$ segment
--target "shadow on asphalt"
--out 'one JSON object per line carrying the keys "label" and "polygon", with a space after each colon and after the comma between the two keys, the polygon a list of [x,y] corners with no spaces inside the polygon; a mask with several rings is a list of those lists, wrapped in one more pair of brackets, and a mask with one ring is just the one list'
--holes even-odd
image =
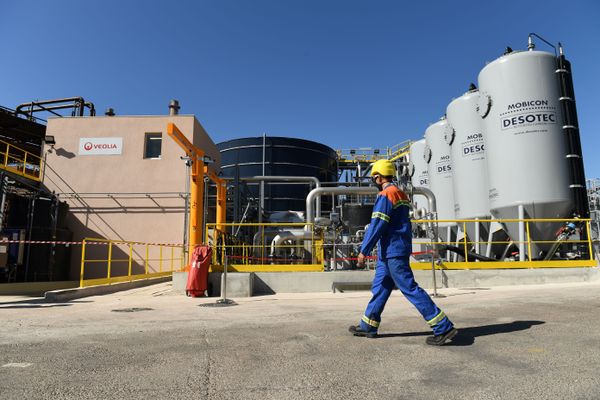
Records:
{"label": "shadow on asphalt", "polygon": [[[457,335],[452,341],[444,345],[449,346],[468,346],[474,344],[476,337],[498,334],[515,332],[528,329],[535,325],[540,325],[545,323],[545,321],[533,321],[517,321],[506,323],[469,327],[456,327],[459,331]],[[403,337],[424,336],[430,336],[432,332],[428,331],[429,332],[417,332],[397,333],[381,334],[376,337],[378,338]]]}
{"label": "shadow on asphalt", "polygon": [[34,299],[28,300],[23,300],[8,302],[0,302],[0,310],[5,309],[19,309],[36,308],[40,308],[61,307],[70,306],[76,303],[89,303],[92,301],[80,300],[71,300],[51,302],[46,301],[44,298],[38,298]]}

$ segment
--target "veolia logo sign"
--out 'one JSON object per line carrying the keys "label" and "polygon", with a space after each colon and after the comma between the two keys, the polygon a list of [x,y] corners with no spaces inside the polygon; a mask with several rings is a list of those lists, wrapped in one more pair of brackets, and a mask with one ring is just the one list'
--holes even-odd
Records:
{"label": "veolia logo sign", "polygon": [[109,137],[111,138],[80,138],[79,149],[79,155],[118,155],[122,154],[123,142],[122,138]]}

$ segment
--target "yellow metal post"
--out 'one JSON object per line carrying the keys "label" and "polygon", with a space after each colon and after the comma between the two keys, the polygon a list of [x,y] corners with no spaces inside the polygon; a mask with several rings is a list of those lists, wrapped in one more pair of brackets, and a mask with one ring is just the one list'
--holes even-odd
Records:
{"label": "yellow metal post", "polygon": [[594,260],[592,242],[592,238],[590,230],[590,226],[591,220],[587,220],[586,223],[586,228],[588,244],[590,256],[590,260]]}
{"label": "yellow metal post", "polygon": [[159,272],[162,272],[163,258],[163,247],[161,244],[159,247]]}
{"label": "yellow metal post", "polygon": [[191,263],[194,251],[197,245],[202,244],[202,236],[203,212],[202,208],[204,193],[204,184],[203,180],[204,172],[204,152],[192,144],[178,128],[172,123],[167,124],[167,134],[185,151],[187,156],[191,158],[192,162],[190,185],[190,206],[189,215],[190,219],[189,232],[189,241],[188,245],[189,251],[188,255],[189,259],[189,263]]}
{"label": "yellow metal post", "polygon": [[128,276],[130,279],[131,282],[132,268],[132,244],[129,244],[129,252],[128,269]]}
{"label": "yellow metal post", "polygon": [[174,248],[175,247],[171,246],[171,254],[170,267],[170,271],[173,271],[174,263]]}
{"label": "yellow metal post", "polygon": [[468,250],[467,241],[466,226],[466,222],[463,222],[463,232],[464,244],[465,258],[465,262],[468,263]]}
{"label": "yellow metal post", "polygon": [[83,287],[84,274],[85,258],[86,243],[85,238],[82,242],[81,264],[80,277],[80,287]]}
{"label": "yellow metal post", "polygon": [[145,266],[145,273],[147,276],[149,269],[149,246],[150,245],[146,244],[146,249]]}
{"label": "yellow metal post", "polygon": [[109,242],[108,258],[107,265],[107,278],[109,281],[110,284],[111,270],[112,252],[112,242],[113,241]]}
{"label": "yellow metal post", "polygon": [[527,237],[528,251],[528,255],[529,261],[532,261],[531,248],[530,229],[529,225],[529,221],[530,220],[526,221],[526,229]]}

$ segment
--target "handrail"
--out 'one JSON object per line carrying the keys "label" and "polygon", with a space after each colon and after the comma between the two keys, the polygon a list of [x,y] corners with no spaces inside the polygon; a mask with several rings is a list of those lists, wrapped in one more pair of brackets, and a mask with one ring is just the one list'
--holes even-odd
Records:
{"label": "handrail", "polygon": [[[80,287],[110,284],[171,275],[175,271],[182,271],[185,267],[184,246],[179,244],[161,244],[122,240],[113,240],[102,238],[87,238],[82,239],[80,279]],[[105,277],[95,278],[86,278],[86,264],[105,265],[106,269]],[[90,245],[106,246],[107,250],[107,258],[89,258]],[[118,245],[125,247],[126,251],[121,248],[124,258],[116,258],[114,249],[119,249]],[[150,248],[158,248],[158,258],[151,258]],[[115,273],[115,265],[126,267],[127,272]],[[181,248],[181,254],[176,257],[175,248]],[[163,257],[165,247],[172,249]],[[163,270],[163,265],[170,265],[168,270]],[[176,269],[176,262],[180,263]],[[140,273],[134,273],[136,269]],[[138,249],[134,250],[137,245]]]}
{"label": "handrail", "polygon": [[[0,162],[0,168],[35,181],[41,181],[43,162],[42,158],[30,152],[3,140],[0,140]],[[3,146],[7,146],[4,149]]]}

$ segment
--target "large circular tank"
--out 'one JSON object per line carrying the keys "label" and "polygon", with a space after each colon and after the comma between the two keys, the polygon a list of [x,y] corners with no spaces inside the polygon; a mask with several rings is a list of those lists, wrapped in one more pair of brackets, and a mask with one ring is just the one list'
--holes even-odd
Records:
{"label": "large circular tank", "polygon": [[[303,139],[266,136],[268,137],[251,137],[230,140],[216,144],[221,153],[221,168],[224,177],[235,177],[237,172],[240,177],[263,176],[263,153],[264,155],[264,175],[279,176],[305,176],[316,177],[322,182],[332,182],[337,181],[337,155],[334,150],[323,144]],[[265,211],[285,211],[289,210],[304,211],[306,197],[310,190],[309,185],[299,184],[265,184]],[[252,197],[258,198],[260,185],[254,184],[248,186]],[[323,198],[322,209],[327,209],[328,199]]]}
{"label": "large circular tank", "polygon": [[[523,205],[526,218],[568,218],[572,207],[569,186],[569,169],[565,160],[566,152],[565,139],[562,131],[563,121],[559,101],[559,86],[555,73],[557,60],[551,53],[537,51],[508,53],[484,67],[478,77],[480,92],[478,111],[483,119],[485,145],[490,189],[489,194],[491,213],[497,218],[518,218],[518,206]],[[552,240],[557,227],[556,224],[538,224],[530,225],[532,240]],[[507,231],[514,240],[518,240],[518,228],[516,224],[506,224]],[[533,243],[532,248],[533,256],[548,246]]]}
{"label": "large circular tank", "polygon": [[[441,120],[429,126],[425,133],[426,144],[423,156],[428,165],[428,173],[430,189],[434,194],[436,198],[437,208],[437,219],[455,219],[453,179],[450,150],[450,146],[446,142],[444,137],[446,130],[447,120],[443,117]],[[444,227],[455,226],[455,223],[441,223],[437,226]]]}
{"label": "large circular tank", "polygon": [[490,214],[489,193],[482,120],[478,114],[476,109],[479,97],[479,91],[473,87],[469,91],[460,97],[455,99],[448,105],[446,113],[448,122],[446,136],[446,141],[450,145],[456,218],[464,219],[487,218]]}
{"label": "large circular tank", "polygon": [[[412,143],[409,150],[409,171],[412,187],[422,187],[429,188],[428,165],[423,156],[426,144],[426,140],[424,138]],[[427,199],[423,196],[417,195],[413,201],[416,209],[427,208]]]}

